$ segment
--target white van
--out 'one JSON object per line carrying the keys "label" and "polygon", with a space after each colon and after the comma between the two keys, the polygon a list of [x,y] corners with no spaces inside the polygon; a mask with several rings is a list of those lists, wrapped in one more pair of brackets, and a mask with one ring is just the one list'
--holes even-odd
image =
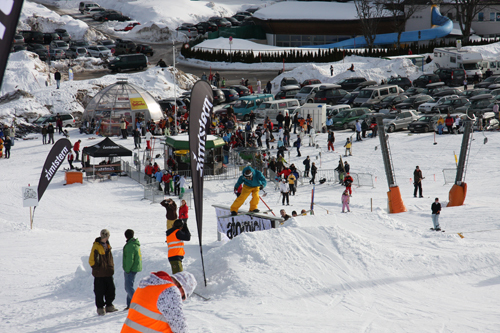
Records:
{"label": "white van", "polygon": [[397,95],[401,94],[399,89],[397,85],[382,85],[380,86],[375,86],[369,87],[362,89],[358,95],[353,102],[354,106],[359,106],[364,103],[374,104],[380,102],[384,98],[388,96]]}
{"label": "white van", "polygon": [[483,60],[481,64],[483,76],[486,73],[488,69],[490,69],[492,73],[492,75],[496,75],[500,74],[500,61],[494,60]]}
{"label": "white van", "polygon": [[313,103],[314,101],[314,96],[315,96],[317,92],[323,84],[313,84],[302,87],[300,90],[295,96],[295,98],[299,100],[300,104],[302,105],[306,103]]}
{"label": "white van", "polygon": [[100,7],[100,5],[94,2],[90,1],[83,1],[79,3],[79,10],[83,15],[83,12],[90,8],[95,8]]}
{"label": "white van", "polygon": [[277,121],[276,118],[280,111],[284,117],[288,113],[292,119],[295,111],[300,107],[300,102],[296,99],[279,99],[281,100],[268,101],[261,103],[259,107],[255,111],[257,124],[262,125],[267,116],[272,121],[274,125],[277,125]]}

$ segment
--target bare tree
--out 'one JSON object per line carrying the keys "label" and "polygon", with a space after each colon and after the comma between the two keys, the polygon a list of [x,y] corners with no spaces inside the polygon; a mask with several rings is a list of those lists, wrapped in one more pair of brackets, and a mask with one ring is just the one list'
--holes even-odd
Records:
{"label": "bare tree", "polygon": [[395,30],[398,34],[397,43],[397,48],[401,47],[400,46],[401,35],[405,30],[407,21],[417,12],[424,9],[428,7],[428,1],[416,0],[385,0],[385,9],[392,14],[392,18]]}
{"label": "bare tree", "polygon": [[384,7],[382,3],[375,2],[370,0],[353,0],[356,7],[357,15],[360,20],[363,35],[368,45],[369,50],[371,51],[373,47],[376,36],[379,20],[382,16],[384,11]]}
{"label": "bare tree", "polygon": [[456,18],[459,24],[463,37],[463,43],[466,44],[469,42],[471,33],[471,26],[474,19],[479,13],[490,6],[491,2],[482,0],[454,0],[454,8],[456,12]]}

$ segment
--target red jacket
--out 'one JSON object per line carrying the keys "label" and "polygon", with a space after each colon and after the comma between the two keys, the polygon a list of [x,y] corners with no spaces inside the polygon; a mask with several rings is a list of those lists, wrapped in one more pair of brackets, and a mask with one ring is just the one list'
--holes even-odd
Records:
{"label": "red jacket", "polygon": [[172,176],[171,175],[167,173],[168,174],[164,174],[162,177],[162,181],[165,183],[167,183],[171,180]]}
{"label": "red jacket", "polygon": [[188,217],[188,208],[187,204],[185,205],[181,205],[179,208],[179,219],[187,219]]}
{"label": "red jacket", "polygon": [[158,165],[155,165],[153,168],[153,173],[156,174],[160,169]]}
{"label": "red jacket", "polygon": [[445,125],[448,126],[452,126],[454,122],[454,119],[450,116],[448,117],[446,117],[445,121]]}
{"label": "red jacket", "polygon": [[278,175],[281,175],[279,176],[283,175],[285,179],[289,177],[288,176],[291,174],[291,170],[288,168],[286,168],[282,170]]}
{"label": "red jacket", "polygon": [[80,142],[76,141],[78,142],[75,142],[73,150],[76,152],[79,151],[80,147]]}
{"label": "red jacket", "polygon": [[68,161],[73,161],[74,160],[74,156],[72,152],[71,151],[68,155]]}
{"label": "red jacket", "polygon": [[147,165],[145,168],[145,174],[151,176],[153,172],[153,167],[151,165]]}

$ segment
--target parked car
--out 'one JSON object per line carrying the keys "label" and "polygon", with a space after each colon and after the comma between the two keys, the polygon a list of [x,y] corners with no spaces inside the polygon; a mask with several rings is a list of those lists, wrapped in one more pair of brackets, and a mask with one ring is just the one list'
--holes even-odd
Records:
{"label": "parked car", "polygon": [[70,47],[82,47],[86,48],[90,46],[88,42],[84,40],[77,40],[75,41],[71,41],[69,44]]}
{"label": "parked car", "polygon": [[[40,126],[47,125],[51,122],[54,126],[56,122],[56,115],[49,115],[45,116],[41,116],[34,121],[33,124]],[[63,123],[63,127],[65,127],[70,128],[75,126],[76,125],[76,121],[72,115],[70,114],[60,114],[60,117]]]}
{"label": "parked car", "polygon": [[484,111],[488,109],[488,106],[496,101],[492,94],[485,94],[483,95],[477,95],[470,98],[468,103],[467,103],[463,106],[456,108],[455,107],[455,112],[466,113],[470,110],[471,111],[475,114],[479,114],[484,113]]}
{"label": "parked car", "polygon": [[398,110],[402,110],[411,109],[418,110],[418,107],[422,104],[428,102],[434,101],[434,100],[431,96],[427,95],[414,95],[409,97],[401,102],[395,105],[396,109]]}
{"label": "parked car", "polygon": [[239,99],[239,95],[237,91],[233,89],[229,88],[223,88],[221,89],[225,96],[226,102],[231,102],[235,101]]}
{"label": "parked car", "polygon": [[426,89],[424,88],[415,87],[411,87],[403,93],[404,95],[411,96],[421,94],[426,94]]}
{"label": "parked car", "polygon": [[95,46],[91,46],[87,48],[88,54],[92,57],[106,58],[112,56],[111,50],[104,46],[96,45]]}
{"label": "parked car", "polygon": [[23,38],[22,34],[15,34],[13,39],[13,43],[16,44],[21,44],[25,43],[24,36]]}
{"label": "parked car", "polygon": [[464,69],[454,68],[438,68],[434,73],[438,75],[441,81],[445,83],[448,86],[463,86],[463,83],[467,76],[467,75]]}
{"label": "parked car", "polygon": [[467,98],[459,96],[456,97],[452,98],[451,98],[438,105],[437,105],[432,108],[432,112],[439,113],[443,113],[445,114],[454,112],[456,108],[463,106],[469,102]]}
{"label": "parked car", "polygon": [[114,55],[128,54],[135,53],[137,48],[137,46],[134,42],[127,40],[121,40],[116,43]]}
{"label": "parked car", "polygon": [[27,46],[27,50],[33,52],[36,50],[40,49],[45,50],[46,50],[45,46],[41,44],[31,43],[33,44],[28,44]]}
{"label": "parked car", "polygon": [[69,45],[64,41],[60,40],[55,40],[50,43],[50,49],[59,50],[67,50],[69,49]]}
{"label": "parked car", "polygon": [[433,73],[428,73],[430,74],[423,74],[413,81],[413,85],[414,87],[418,87],[425,88],[428,84],[432,83],[439,82],[441,81],[438,75]]}
{"label": "parked car", "polygon": [[241,22],[245,21],[246,20],[250,19],[252,18],[251,14],[250,16],[241,14],[236,14],[232,16],[232,17]]}
{"label": "parked car", "polygon": [[346,104],[351,106],[352,108],[353,104],[353,103],[359,93],[359,91],[353,91],[351,92],[347,92],[338,102],[338,104]]}
{"label": "parked car", "polygon": [[212,89],[213,93],[213,103],[214,105],[218,105],[225,102],[226,101],[225,96],[222,90],[218,89]]}
{"label": "parked car", "polygon": [[113,29],[116,31],[129,31],[131,30],[136,26],[141,24],[138,22],[134,22],[127,24],[124,28],[120,29]]}
{"label": "parked car", "polygon": [[43,33],[43,43],[44,45],[48,45],[54,40],[61,40],[61,38],[57,33],[53,32],[49,33]]}
{"label": "parked car", "polygon": [[122,14],[121,12],[114,10],[109,10],[109,9],[102,12],[99,12],[92,15],[93,20],[98,21],[104,21],[104,17],[107,15],[112,14]]}
{"label": "parked car", "polygon": [[18,32],[23,36],[26,44],[34,43],[43,44],[44,42],[43,33],[41,32],[29,30],[23,30],[21,31]]}
{"label": "parked car", "polygon": [[232,85],[227,88],[229,88],[233,89],[238,92],[239,96],[239,97],[246,96],[250,95],[250,91],[246,86],[240,85]]}
{"label": "parked car", "polygon": [[409,124],[408,127],[409,131],[413,133],[416,132],[425,132],[434,131],[435,129],[435,125],[438,119],[438,115],[426,115],[421,117],[417,120]]}
{"label": "parked car", "polygon": [[393,85],[397,85],[403,89],[405,91],[411,87],[412,87],[412,83],[410,79],[408,77],[404,77],[399,76],[395,77],[391,77],[387,82],[387,84]]}
{"label": "parked car", "polygon": [[437,83],[433,83],[426,85],[427,93],[425,93],[431,96],[435,96],[433,95],[439,92],[451,88],[445,85],[444,86],[444,82],[435,82]]}
{"label": "parked car", "polygon": [[101,45],[109,49],[115,48],[116,46],[116,44],[114,40],[108,39],[106,40],[104,40],[98,41],[97,45]]}
{"label": "parked car", "polygon": [[195,27],[199,34],[204,34],[208,32],[213,32],[218,31],[218,27],[215,23],[211,22],[200,22],[195,25]]}
{"label": "parked car", "polygon": [[353,108],[351,109],[344,110],[340,112],[336,115],[336,116],[332,118],[333,123],[333,127],[336,129],[347,129],[348,127],[348,123],[351,121],[358,119],[363,115],[367,113],[371,113],[370,109],[366,108]]}
{"label": "parked car", "polygon": [[63,59],[66,57],[65,52],[64,50],[58,49],[50,49],[49,52],[50,60],[58,60]]}
{"label": "parked car", "polygon": [[280,91],[275,95],[275,99],[277,100],[280,99],[284,99],[295,98],[295,96],[300,90],[300,86],[296,85],[289,85],[281,87]]}
{"label": "parked car", "polygon": [[496,76],[491,76],[487,78],[481,82],[474,84],[474,87],[475,89],[480,88],[487,88],[491,85],[500,83],[500,75],[494,75]]}
{"label": "parked car", "polygon": [[89,7],[83,12],[83,16],[84,15],[92,17],[95,14],[101,12],[105,12],[103,11],[107,10],[101,7]]}
{"label": "parked car", "polygon": [[434,93],[433,92],[433,97],[435,98],[439,98],[444,96],[453,95],[457,95],[461,93],[463,89],[459,88],[455,87],[456,88],[446,88],[441,90]]}
{"label": "parked car", "polygon": [[97,3],[90,1],[83,1],[79,3],[79,10],[82,14],[89,8],[95,8],[100,7]]}
{"label": "parked car", "polygon": [[175,99],[176,98],[169,98],[165,99],[159,100],[156,102],[159,104],[162,111],[167,111],[172,110],[173,105],[177,105],[177,110],[184,114],[188,111],[188,108],[184,102],[183,99],[179,98]]}
{"label": "parked car", "polygon": [[240,26],[241,24],[241,22],[235,18],[231,17],[224,17],[226,20],[230,22],[232,26]]}
{"label": "parked car", "polygon": [[360,83],[366,82],[367,81],[366,78],[362,77],[351,77],[341,80],[340,82],[336,83],[341,86],[341,88],[347,91],[351,91],[358,87]]}
{"label": "parked car", "polygon": [[154,49],[150,46],[146,44],[138,44],[136,50],[136,52],[145,54],[151,56],[155,55],[154,54]]}
{"label": "parked car", "polygon": [[[319,89],[314,98],[314,103],[325,103],[330,105],[334,105],[339,103],[339,102],[348,92],[340,88],[341,86],[334,84],[323,84]],[[346,102],[342,104],[347,104]]]}
{"label": "parked car", "polygon": [[102,17],[102,21],[117,21],[121,22],[130,21],[131,19],[131,18],[122,14],[116,13],[109,13],[111,14],[107,14]]}
{"label": "parked car", "polygon": [[43,45],[39,44],[27,44],[27,50],[33,52],[37,54],[40,60],[45,61],[48,59],[48,50]]}
{"label": "parked car", "polygon": [[230,27],[232,26],[231,22],[226,19],[223,17],[212,17],[207,21],[215,23],[218,27]]}
{"label": "parked car", "polygon": [[55,29],[55,33],[57,33],[60,37],[62,41],[69,42],[71,39],[71,37],[69,33],[64,29]]}
{"label": "parked car", "polygon": [[405,95],[391,95],[382,99],[380,102],[372,104],[368,103],[364,103],[360,106],[369,108],[374,111],[378,111],[382,109],[390,109],[392,106],[405,101],[405,100],[409,98]]}
{"label": "parked car", "polygon": [[419,117],[416,112],[417,111],[411,110],[406,110],[399,113],[390,113],[383,119],[383,123],[385,128],[388,133],[394,132],[396,130],[404,129],[408,128],[409,124],[419,119]]}
{"label": "parked car", "polygon": [[11,49],[11,52],[15,52],[28,50],[27,49],[27,45],[25,44],[14,44]]}
{"label": "parked car", "polygon": [[492,93],[494,92],[489,90],[490,89],[486,89],[482,88],[484,89],[471,89],[465,90],[458,95],[469,99],[474,96],[486,94],[489,94],[496,95]]}
{"label": "parked car", "polygon": [[302,105],[306,103],[312,103],[314,102],[314,98],[316,94],[319,90],[321,83],[317,84],[313,84],[307,85],[302,87],[298,93],[296,93],[295,97],[300,103]]}
{"label": "parked car", "polygon": [[301,88],[305,86],[319,84],[321,84],[321,81],[318,79],[307,79],[305,80],[300,84]]}
{"label": "parked car", "polygon": [[287,85],[299,86],[300,88],[300,84],[295,78],[291,77],[284,77],[281,81],[280,83],[280,87],[289,86]]}
{"label": "parked car", "polygon": [[179,33],[182,33],[186,35],[189,39],[194,38],[196,38],[198,35],[199,34],[197,29],[194,27],[186,27],[180,26],[182,27],[179,27],[175,30]]}
{"label": "parked car", "polygon": [[108,68],[113,72],[120,72],[127,69],[135,69],[142,70],[147,68],[147,57],[143,54],[131,54],[125,55],[118,56],[114,59],[108,64]]}
{"label": "parked car", "polygon": [[[359,117],[357,120],[361,123],[364,121],[366,121],[368,125],[369,124],[371,123],[371,118],[375,116],[381,116],[385,117],[386,115],[373,112],[368,112]],[[356,120],[353,120],[348,123],[348,128],[352,130],[353,131],[355,131],[356,127]],[[328,117],[328,113],[327,111],[327,115]]]}
{"label": "parked car", "polygon": [[426,113],[431,113],[434,107],[443,103],[447,100],[456,97],[458,97],[458,95],[451,95],[449,96],[445,96],[440,98],[436,100],[431,101],[424,103],[419,106],[418,111],[425,114]]}

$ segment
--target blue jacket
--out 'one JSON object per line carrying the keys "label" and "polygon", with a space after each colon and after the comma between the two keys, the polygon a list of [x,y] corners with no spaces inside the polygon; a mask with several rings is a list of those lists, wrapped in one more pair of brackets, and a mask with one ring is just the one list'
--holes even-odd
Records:
{"label": "blue jacket", "polygon": [[[235,185],[235,189],[239,189],[238,188],[242,183],[250,187],[258,187],[262,185],[264,188],[267,184],[267,182],[265,178],[261,172],[257,170],[254,170],[252,167],[248,166],[243,169],[242,174]],[[253,176],[252,180],[249,180],[244,177],[246,170],[251,170],[253,174]]]}
{"label": "blue jacket", "polygon": [[299,136],[296,141],[296,147],[299,148],[301,147],[301,140]]}
{"label": "blue jacket", "polygon": [[160,171],[159,171],[155,173],[155,177],[158,182],[161,182],[162,180],[163,173]]}

